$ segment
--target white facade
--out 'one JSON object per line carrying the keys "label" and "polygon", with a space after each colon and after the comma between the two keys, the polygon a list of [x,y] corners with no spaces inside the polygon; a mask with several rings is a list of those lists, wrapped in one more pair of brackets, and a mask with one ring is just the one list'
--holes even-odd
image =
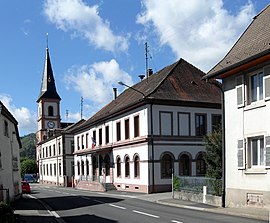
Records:
{"label": "white facade", "polygon": [[[13,200],[19,197],[21,193],[21,183],[20,162],[20,151],[21,144],[18,132],[17,126],[17,122],[8,111],[0,101],[0,201],[7,200]],[[8,191],[9,197],[6,196],[7,189]]]}
{"label": "white facade", "polygon": [[72,182],[73,170],[73,155],[74,143],[72,134],[59,134],[41,143],[37,147],[37,160],[39,168],[39,178],[41,183],[62,186],[71,186]]}
{"label": "white facade", "polygon": [[[135,191],[148,193],[169,190],[171,185],[171,169],[174,168],[175,175],[181,175],[198,176],[205,173],[200,173],[198,169],[202,161],[200,154],[205,151],[201,136],[196,135],[195,120],[197,115],[201,115],[205,116],[205,126],[208,133],[212,131],[212,119],[213,115],[217,116],[221,119],[221,110],[218,108],[209,108],[161,105],[153,105],[147,104],[105,121],[101,123],[74,134],[75,152],[74,160],[75,168],[75,178],[77,182],[86,181],[98,180],[103,183],[113,183],[115,187],[119,190]],[[184,167],[181,159],[182,155],[186,155],[188,167]],[[106,156],[110,158],[109,165],[99,160],[106,160]],[[106,126],[110,140],[106,143]],[[94,137],[95,146],[92,150],[92,137]],[[118,137],[117,128],[120,128],[120,141]],[[138,136],[134,135],[137,127],[139,131]],[[102,142],[100,145],[100,133],[102,133]],[[136,123],[136,119],[139,120],[139,128]],[[128,130],[128,134],[126,131],[126,125]]]}
{"label": "white facade", "polygon": [[[270,115],[269,117],[270,107],[269,95],[270,87],[269,83],[270,77],[270,66],[265,64],[259,67],[250,69],[234,76],[224,79],[225,101],[225,108],[226,162],[226,206],[242,206],[249,205],[270,206],[270,159]],[[256,77],[256,81],[252,78]]]}

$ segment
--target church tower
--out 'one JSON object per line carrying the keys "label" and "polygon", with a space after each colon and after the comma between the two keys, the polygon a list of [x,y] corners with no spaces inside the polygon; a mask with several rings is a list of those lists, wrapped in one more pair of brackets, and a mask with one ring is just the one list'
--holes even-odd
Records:
{"label": "church tower", "polygon": [[40,93],[37,101],[38,105],[38,130],[36,136],[38,143],[48,138],[51,131],[48,130],[59,129],[60,127],[60,101],[61,99],[57,92],[52,68],[50,60],[49,51],[48,46],[46,49],[46,56],[42,80]]}

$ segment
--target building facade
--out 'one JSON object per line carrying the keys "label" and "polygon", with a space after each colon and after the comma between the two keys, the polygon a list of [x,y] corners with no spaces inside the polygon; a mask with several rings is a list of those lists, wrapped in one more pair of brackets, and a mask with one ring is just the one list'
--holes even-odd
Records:
{"label": "building facade", "polygon": [[20,153],[21,143],[18,130],[18,124],[16,120],[0,100],[0,201],[11,201],[19,197],[21,193],[21,184],[20,161]]}
{"label": "building facade", "polygon": [[74,147],[73,134],[73,129],[76,125],[81,123],[81,121],[75,124],[71,123],[65,123],[61,122],[60,113],[60,102],[61,98],[57,92],[52,68],[49,53],[48,47],[46,50],[46,56],[40,94],[37,101],[38,105],[38,130],[36,134],[36,154],[37,164],[39,168],[39,175],[40,183],[64,186],[71,186],[73,173],[73,152]]}
{"label": "building facade", "polygon": [[125,91],[77,128],[74,137],[75,153],[74,151],[75,178],[77,187],[92,187],[91,182],[101,182],[105,187],[112,185],[118,190],[150,193],[170,190],[172,174],[183,176],[205,176],[206,166],[202,156],[205,150],[202,139],[205,134],[210,133],[221,120],[220,92],[216,87],[201,80],[204,73],[182,59],[180,60],[145,79]]}
{"label": "building facade", "polygon": [[215,78],[222,78],[225,102],[225,161],[226,173],[225,177],[226,181],[226,206],[270,206],[270,126],[270,119],[269,115],[270,109],[270,51],[269,38],[270,26],[269,22],[270,16],[270,7],[269,5],[256,16],[255,16],[252,22],[228,53],[204,78],[208,79]]}

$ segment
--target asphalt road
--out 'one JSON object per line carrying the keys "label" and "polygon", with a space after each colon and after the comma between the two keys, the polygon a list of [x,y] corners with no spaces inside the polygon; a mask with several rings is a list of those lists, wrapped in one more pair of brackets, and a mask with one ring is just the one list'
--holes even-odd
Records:
{"label": "asphalt road", "polygon": [[82,222],[105,223],[112,223],[116,222],[123,223],[161,223],[227,223],[261,223],[265,221],[262,221],[232,216],[199,211],[195,210],[184,209],[176,207],[167,206],[138,199],[139,195],[126,195],[114,193],[115,194],[93,192],[77,190],[70,188],[51,187],[34,184],[32,187],[32,192],[31,196],[38,198],[50,211],[55,216],[59,222],[74,223]]}

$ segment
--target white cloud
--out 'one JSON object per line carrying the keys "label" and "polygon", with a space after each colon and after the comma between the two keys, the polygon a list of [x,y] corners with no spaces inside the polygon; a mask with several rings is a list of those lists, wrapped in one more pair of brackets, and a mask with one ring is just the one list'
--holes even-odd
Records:
{"label": "white cloud", "polygon": [[247,26],[255,14],[254,6],[250,1],[240,9],[238,14],[234,15],[224,8],[222,0],[199,0],[188,0],[190,1],[174,0],[167,1],[159,0],[143,0],[143,10],[137,17],[137,23],[145,25],[147,31],[154,30],[157,35],[158,35],[161,45],[169,45],[177,58],[182,58],[189,61],[202,70],[207,71],[224,56]]}
{"label": "white cloud", "polygon": [[37,114],[34,112],[25,107],[17,108],[13,103],[12,99],[10,95],[2,94],[0,94],[0,99],[1,101],[5,106],[18,122],[18,124],[20,135],[23,135],[36,132],[37,130]]}
{"label": "white cloud", "polygon": [[117,82],[120,80],[124,82],[129,85],[133,85],[131,75],[120,69],[119,65],[116,60],[112,59],[112,60],[95,63],[91,65],[84,65],[80,67],[72,67],[67,73],[65,77],[65,81],[68,88],[73,88],[83,96],[83,98],[89,100],[94,105],[88,108],[88,113],[92,113],[103,106],[107,103],[113,99],[113,92],[112,88],[117,86]]}
{"label": "white cloud", "polygon": [[113,52],[118,51],[127,51],[128,47],[128,36],[115,35],[110,28],[110,23],[99,16],[98,6],[96,5],[90,7],[85,3],[81,0],[47,0],[44,4],[44,14],[48,17],[49,21],[55,24],[57,28],[67,32],[69,31],[72,32],[72,36],[80,36],[85,39],[89,40],[89,43],[94,44],[98,48]]}

